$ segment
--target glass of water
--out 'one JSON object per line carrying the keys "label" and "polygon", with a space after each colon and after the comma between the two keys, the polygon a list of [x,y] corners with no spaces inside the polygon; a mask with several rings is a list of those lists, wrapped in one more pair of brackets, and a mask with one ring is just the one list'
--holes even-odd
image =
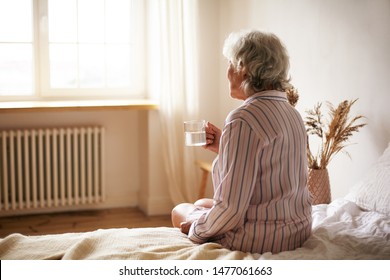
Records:
{"label": "glass of water", "polygon": [[184,123],[185,141],[185,145],[188,146],[201,146],[206,145],[206,131],[205,133],[206,121],[204,120],[193,120],[189,121],[185,121]]}

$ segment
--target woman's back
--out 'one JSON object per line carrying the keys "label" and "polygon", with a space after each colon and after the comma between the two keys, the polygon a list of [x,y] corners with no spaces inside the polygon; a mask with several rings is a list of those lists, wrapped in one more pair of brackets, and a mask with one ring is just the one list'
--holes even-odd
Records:
{"label": "woman's back", "polygon": [[[222,149],[217,162],[214,166],[213,177],[216,192],[224,193],[220,188],[240,189],[242,199],[238,200],[231,199],[227,207],[241,209],[245,214],[235,228],[225,233],[218,242],[231,249],[261,253],[270,251],[276,253],[280,251],[291,250],[300,246],[309,237],[311,230],[311,207],[308,191],[306,187],[307,172],[306,153],[306,132],[301,118],[294,108],[289,105],[284,92],[272,91],[266,91],[254,95],[246,100],[242,106],[232,112],[227,119],[225,124],[227,128],[223,133],[221,144]],[[251,185],[240,185],[240,179],[248,176],[256,178]],[[251,161],[248,157],[242,156],[249,153],[256,154]],[[234,177],[236,186],[227,180]],[[236,129],[232,126],[247,126],[247,128]],[[246,210],[234,204],[247,205]],[[249,203],[245,203],[244,199],[249,199]],[[240,143],[233,139],[240,139]],[[234,134],[239,134],[237,138]]]}

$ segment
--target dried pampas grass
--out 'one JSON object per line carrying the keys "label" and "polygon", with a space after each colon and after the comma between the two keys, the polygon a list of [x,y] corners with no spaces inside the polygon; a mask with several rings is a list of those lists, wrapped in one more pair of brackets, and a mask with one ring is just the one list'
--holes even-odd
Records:
{"label": "dried pampas grass", "polygon": [[290,88],[285,90],[287,97],[288,100],[291,105],[295,107],[299,99],[299,95],[297,89],[293,87]]}
{"label": "dried pampas grass", "polygon": [[349,156],[344,150],[351,136],[367,124],[365,123],[355,123],[364,117],[360,115],[350,118],[349,116],[352,105],[358,100],[349,100],[351,101],[346,100],[340,103],[336,108],[330,103],[328,103],[330,120],[326,120],[323,116],[321,110],[322,103],[319,103],[311,110],[306,111],[308,115],[305,121],[308,135],[315,135],[319,137],[321,142],[319,149],[315,156],[311,151],[308,143],[307,151],[309,168],[316,169],[325,169],[334,156],[338,153],[342,151],[346,153]]}

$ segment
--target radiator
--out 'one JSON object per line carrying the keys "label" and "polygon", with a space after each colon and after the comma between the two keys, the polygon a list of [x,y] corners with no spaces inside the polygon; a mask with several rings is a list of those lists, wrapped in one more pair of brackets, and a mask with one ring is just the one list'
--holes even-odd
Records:
{"label": "radiator", "polygon": [[104,127],[74,127],[68,128],[33,129],[0,131],[0,185],[0,211],[9,211],[27,209],[50,208],[98,203],[104,201],[105,194],[104,181]]}

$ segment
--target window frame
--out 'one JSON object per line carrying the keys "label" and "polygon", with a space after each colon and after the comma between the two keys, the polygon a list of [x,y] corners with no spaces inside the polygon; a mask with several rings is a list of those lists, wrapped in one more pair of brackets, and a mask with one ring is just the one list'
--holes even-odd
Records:
{"label": "window frame", "polygon": [[50,88],[49,42],[48,37],[49,33],[48,18],[48,0],[32,0],[32,24],[33,34],[32,38],[33,56],[32,66],[33,94],[0,95],[0,101],[33,101],[74,100],[105,99],[110,100],[115,99],[143,99],[147,98],[146,91],[145,67],[146,63],[145,50],[145,20],[146,8],[143,0],[130,0],[133,8],[131,21],[132,25],[132,34],[136,38],[132,43],[134,46],[134,50],[130,56],[135,66],[134,73],[136,76],[133,80],[136,82],[128,88],[115,88],[111,87],[97,88]]}

